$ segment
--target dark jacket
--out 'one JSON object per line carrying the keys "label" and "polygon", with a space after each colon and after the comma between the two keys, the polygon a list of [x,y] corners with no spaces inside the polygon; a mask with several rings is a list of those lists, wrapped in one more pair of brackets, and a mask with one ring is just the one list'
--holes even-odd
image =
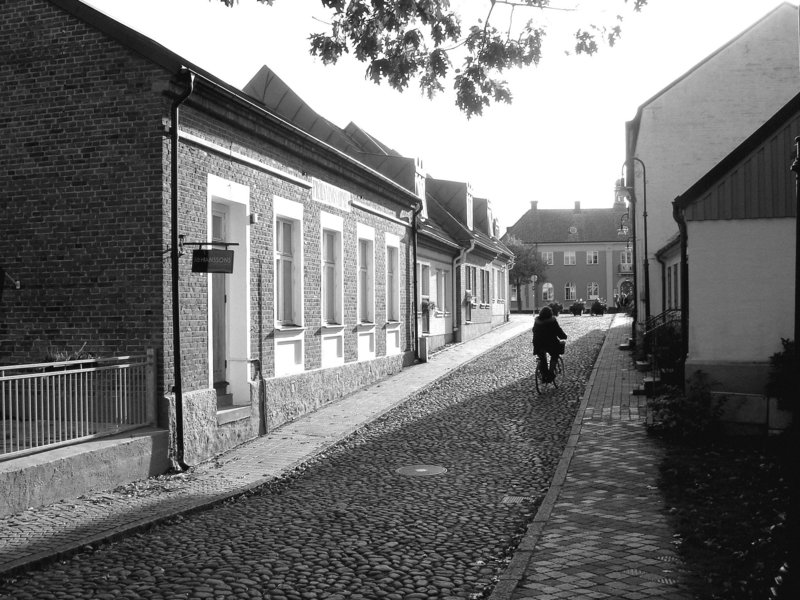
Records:
{"label": "dark jacket", "polygon": [[556,317],[542,318],[538,316],[534,319],[533,332],[533,339],[534,353],[545,353],[556,354],[560,353],[560,344],[559,339],[567,339],[567,336],[558,323]]}

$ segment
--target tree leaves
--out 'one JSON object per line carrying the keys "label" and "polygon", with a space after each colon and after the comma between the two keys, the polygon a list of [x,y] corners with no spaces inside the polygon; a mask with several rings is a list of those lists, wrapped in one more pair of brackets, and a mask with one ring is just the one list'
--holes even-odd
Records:
{"label": "tree leaves", "polygon": [[[455,103],[468,118],[481,114],[486,107],[498,102],[511,103],[512,95],[507,82],[498,77],[509,69],[528,67],[540,63],[545,28],[530,19],[521,26],[514,22],[519,11],[565,11],[573,9],[550,7],[550,0],[484,0],[487,16],[463,30],[460,16],[450,9],[449,0],[319,0],[332,13],[328,31],[310,35],[310,53],[327,65],[334,64],[346,53],[352,52],[356,59],[367,64],[366,76],[378,85],[384,82],[402,92],[417,78],[422,92],[430,98],[445,90],[443,83],[452,76]],[[612,47],[621,35],[621,16],[617,15],[611,24],[594,24],[578,29],[575,35],[575,53],[594,55],[604,43]],[[497,5],[510,9],[502,32],[491,24]],[[623,0],[630,10],[640,11],[648,0]],[[455,55],[463,66],[453,72],[452,62]],[[238,0],[220,0],[232,7]],[[257,0],[270,6],[274,0]]]}

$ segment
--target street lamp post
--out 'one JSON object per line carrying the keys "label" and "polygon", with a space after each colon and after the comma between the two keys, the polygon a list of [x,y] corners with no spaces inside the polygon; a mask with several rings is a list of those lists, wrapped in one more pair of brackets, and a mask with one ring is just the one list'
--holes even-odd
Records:
{"label": "street lamp post", "polygon": [[[643,181],[643,254],[644,282],[645,324],[650,320],[650,289],[649,266],[648,239],[647,214],[647,186],[646,167],[643,161],[636,157],[631,157],[631,160],[638,163],[642,167]],[[631,185],[630,190],[634,198],[635,196],[635,187]]]}
{"label": "street lamp post", "polygon": [[[634,199],[629,190],[624,186],[624,178],[617,181],[615,188],[615,193],[616,197],[626,197],[630,202],[629,209],[631,212],[625,215],[631,224],[631,236],[628,242],[632,241],[632,265],[634,266],[633,273],[633,301],[631,314],[632,320],[630,343],[631,348],[636,347],[637,329],[638,301],[638,278],[636,266],[636,231],[635,208]],[[621,219],[620,227],[623,225]],[[624,163],[623,167],[627,166]]]}

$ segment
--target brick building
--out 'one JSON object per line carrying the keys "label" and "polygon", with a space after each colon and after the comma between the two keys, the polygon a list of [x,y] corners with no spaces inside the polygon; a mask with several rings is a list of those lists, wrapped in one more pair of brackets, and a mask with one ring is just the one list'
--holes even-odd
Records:
{"label": "brick building", "polygon": [[588,309],[593,300],[600,299],[613,307],[615,298],[632,290],[633,278],[632,247],[626,234],[620,235],[620,229],[628,230],[627,206],[622,202],[617,200],[612,208],[584,209],[577,201],[573,209],[539,209],[537,201],[532,201],[530,209],[512,226],[508,228],[506,234],[534,247],[547,267],[544,280],[513,290],[516,299],[511,302],[515,311],[534,311],[553,302],[561,303],[566,311],[575,301],[584,301]]}
{"label": "brick building", "polygon": [[[155,348],[161,426],[170,426],[175,438],[173,449],[191,465],[397,370],[414,359],[412,215],[420,204],[418,196],[307,130],[143,36],[76,0],[34,0],[8,4],[0,16],[2,125],[4,214],[0,226],[1,265],[21,283],[19,291],[8,286],[0,299],[0,364],[42,361],[45,348],[84,348],[96,356],[135,354]],[[192,252],[200,247],[233,251],[232,274],[194,272]]]}

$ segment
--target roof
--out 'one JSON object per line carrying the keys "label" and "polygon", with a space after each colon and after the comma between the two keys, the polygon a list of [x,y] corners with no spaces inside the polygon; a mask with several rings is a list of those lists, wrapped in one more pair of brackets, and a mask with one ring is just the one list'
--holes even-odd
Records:
{"label": "roof", "polygon": [[795,137],[800,136],[800,92],[712,169],[674,200],[683,211],[687,220],[707,220],[796,217],[797,212],[795,183],[797,177],[788,169],[795,158]]}
{"label": "roof", "polygon": [[343,132],[314,112],[276,76],[270,82],[280,91],[274,111],[269,105],[256,103],[251,97],[148,37],[96,9],[76,0],[48,0],[51,4],[87,24],[151,62],[165,69],[167,73],[176,75],[187,69],[196,74],[200,82],[206,82],[249,111],[295,135],[309,140],[322,152],[335,152],[340,159],[344,159],[353,167],[365,174],[369,173],[380,180],[383,185],[388,184],[395,191],[409,192],[396,196],[395,201],[411,206],[415,205],[413,194],[389,178],[354,158],[347,150],[351,144]]}
{"label": "roof", "polygon": [[788,2],[783,2],[728,42],[719,48],[651,97],[639,106],[634,119],[626,123],[626,135],[627,155],[633,155],[638,139],[639,129],[644,109],[649,105],[688,78],[699,69],[707,64],[751,31],[780,11],[790,9],[797,13],[798,7]]}
{"label": "roof", "polygon": [[[626,211],[623,205],[618,205],[613,208],[589,209],[578,208],[568,209],[545,209],[531,208],[512,226],[507,229],[506,236],[513,236],[526,243],[583,243],[614,242],[621,241],[618,232],[622,216]],[[574,227],[574,234],[570,231]]]}

